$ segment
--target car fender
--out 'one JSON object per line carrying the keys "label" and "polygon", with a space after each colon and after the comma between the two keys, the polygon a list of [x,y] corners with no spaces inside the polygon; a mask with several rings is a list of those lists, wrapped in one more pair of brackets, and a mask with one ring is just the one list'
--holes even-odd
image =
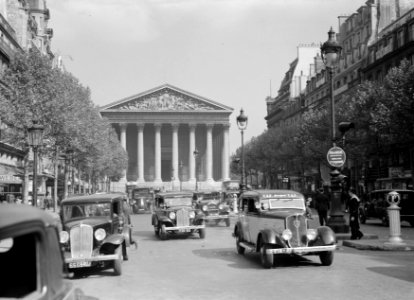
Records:
{"label": "car fender", "polygon": [[123,243],[125,239],[123,234],[112,234],[105,239],[102,244],[107,244],[107,243],[115,245],[119,245]]}
{"label": "car fender", "polygon": [[317,228],[318,234],[318,236],[323,244],[326,245],[332,245],[336,243],[336,239],[334,231],[329,227],[327,226],[321,226]]}
{"label": "car fender", "polygon": [[261,230],[259,233],[256,244],[257,247],[260,247],[259,239],[261,242],[267,244],[271,244],[276,245],[282,247],[286,247],[286,243],[285,243],[277,232],[271,229],[264,229],[266,230]]}

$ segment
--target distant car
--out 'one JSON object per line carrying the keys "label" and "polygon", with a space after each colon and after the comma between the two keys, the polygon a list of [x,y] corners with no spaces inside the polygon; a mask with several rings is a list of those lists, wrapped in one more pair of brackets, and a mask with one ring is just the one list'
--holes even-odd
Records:
{"label": "distant car", "polygon": [[152,224],[154,227],[155,234],[163,240],[166,240],[170,234],[187,234],[198,233],[200,238],[204,240],[206,233],[204,219],[204,215],[201,210],[193,207],[193,192],[163,192],[157,194],[155,198],[155,204],[154,211],[152,215]]}
{"label": "distant car", "polygon": [[368,196],[367,201],[361,204],[360,215],[360,219],[361,223],[365,224],[367,219],[380,219],[385,226],[389,225],[388,215],[387,208],[390,206],[386,200],[388,195],[391,191],[395,191],[400,194],[400,202],[398,206],[400,207],[400,220],[409,222],[412,227],[414,227],[414,190],[394,189],[383,189],[381,190],[375,190],[369,193]]}
{"label": "distant car", "polygon": [[155,194],[153,189],[151,188],[136,188],[132,189],[132,196],[130,202],[132,209],[135,214],[142,212],[152,212],[154,197]]}
{"label": "distant car", "polygon": [[242,255],[246,249],[253,252],[259,252],[261,257],[261,262],[264,268],[272,268],[278,254],[319,255],[322,265],[331,265],[334,257],[334,251],[336,248],[336,239],[335,234],[332,229],[326,226],[321,226],[314,229],[309,228],[306,213],[305,200],[303,195],[297,192],[290,190],[260,190],[256,191],[247,191],[240,195],[239,202],[240,210],[233,234],[236,239],[236,248],[238,253]]}
{"label": "distant car", "polygon": [[222,200],[222,196],[220,192],[214,191],[200,191],[202,192],[196,191],[198,192],[194,192],[193,199],[196,208],[201,210],[204,213],[206,221],[214,221],[218,225],[223,220],[228,228],[230,225],[230,217],[229,219],[230,208],[228,204]]}
{"label": "distant car", "polygon": [[79,288],[75,288],[71,282],[64,278],[62,253],[59,243],[58,225],[55,219],[50,214],[39,209],[26,205],[2,204],[0,208],[0,261],[1,267],[0,284],[0,298],[15,299],[40,299],[49,300],[88,299],[92,300],[97,298],[85,295]]}
{"label": "distant car", "polygon": [[61,216],[63,229],[60,234],[60,241],[64,249],[65,259],[65,263],[69,270],[76,270],[81,268],[96,267],[105,269],[108,268],[113,268],[116,275],[122,275],[122,261],[128,259],[127,248],[134,242],[132,239],[132,226],[130,222],[128,206],[126,204],[126,195],[119,193],[103,193],[86,196],[73,197],[63,200],[61,204]]}

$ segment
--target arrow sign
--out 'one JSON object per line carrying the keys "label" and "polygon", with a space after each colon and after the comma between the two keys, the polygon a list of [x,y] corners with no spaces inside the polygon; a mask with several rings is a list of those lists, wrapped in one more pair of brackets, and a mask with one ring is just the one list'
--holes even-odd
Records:
{"label": "arrow sign", "polygon": [[333,167],[335,167],[339,168],[343,166],[346,160],[346,156],[345,151],[341,148],[336,146],[329,149],[327,155],[327,160],[329,164]]}

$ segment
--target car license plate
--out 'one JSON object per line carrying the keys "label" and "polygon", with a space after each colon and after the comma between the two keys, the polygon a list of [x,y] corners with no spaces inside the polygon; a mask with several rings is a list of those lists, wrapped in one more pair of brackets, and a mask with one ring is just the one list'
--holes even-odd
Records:
{"label": "car license plate", "polygon": [[89,267],[91,266],[91,262],[89,261],[80,261],[78,262],[73,262],[69,263],[69,268],[76,268]]}

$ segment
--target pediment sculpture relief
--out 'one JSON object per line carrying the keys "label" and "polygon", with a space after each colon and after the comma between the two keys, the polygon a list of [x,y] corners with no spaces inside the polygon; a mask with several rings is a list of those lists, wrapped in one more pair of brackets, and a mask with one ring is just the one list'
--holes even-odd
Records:
{"label": "pediment sculpture relief", "polygon": [[182,94],[180,94],[170,90],[162,90],[158,92],[121,105],[116,109],[125,110],[180,110],[178,111],[187,110],[215,110],[216,108],[210,105],[206,104],[201,101],[192,98]]}

